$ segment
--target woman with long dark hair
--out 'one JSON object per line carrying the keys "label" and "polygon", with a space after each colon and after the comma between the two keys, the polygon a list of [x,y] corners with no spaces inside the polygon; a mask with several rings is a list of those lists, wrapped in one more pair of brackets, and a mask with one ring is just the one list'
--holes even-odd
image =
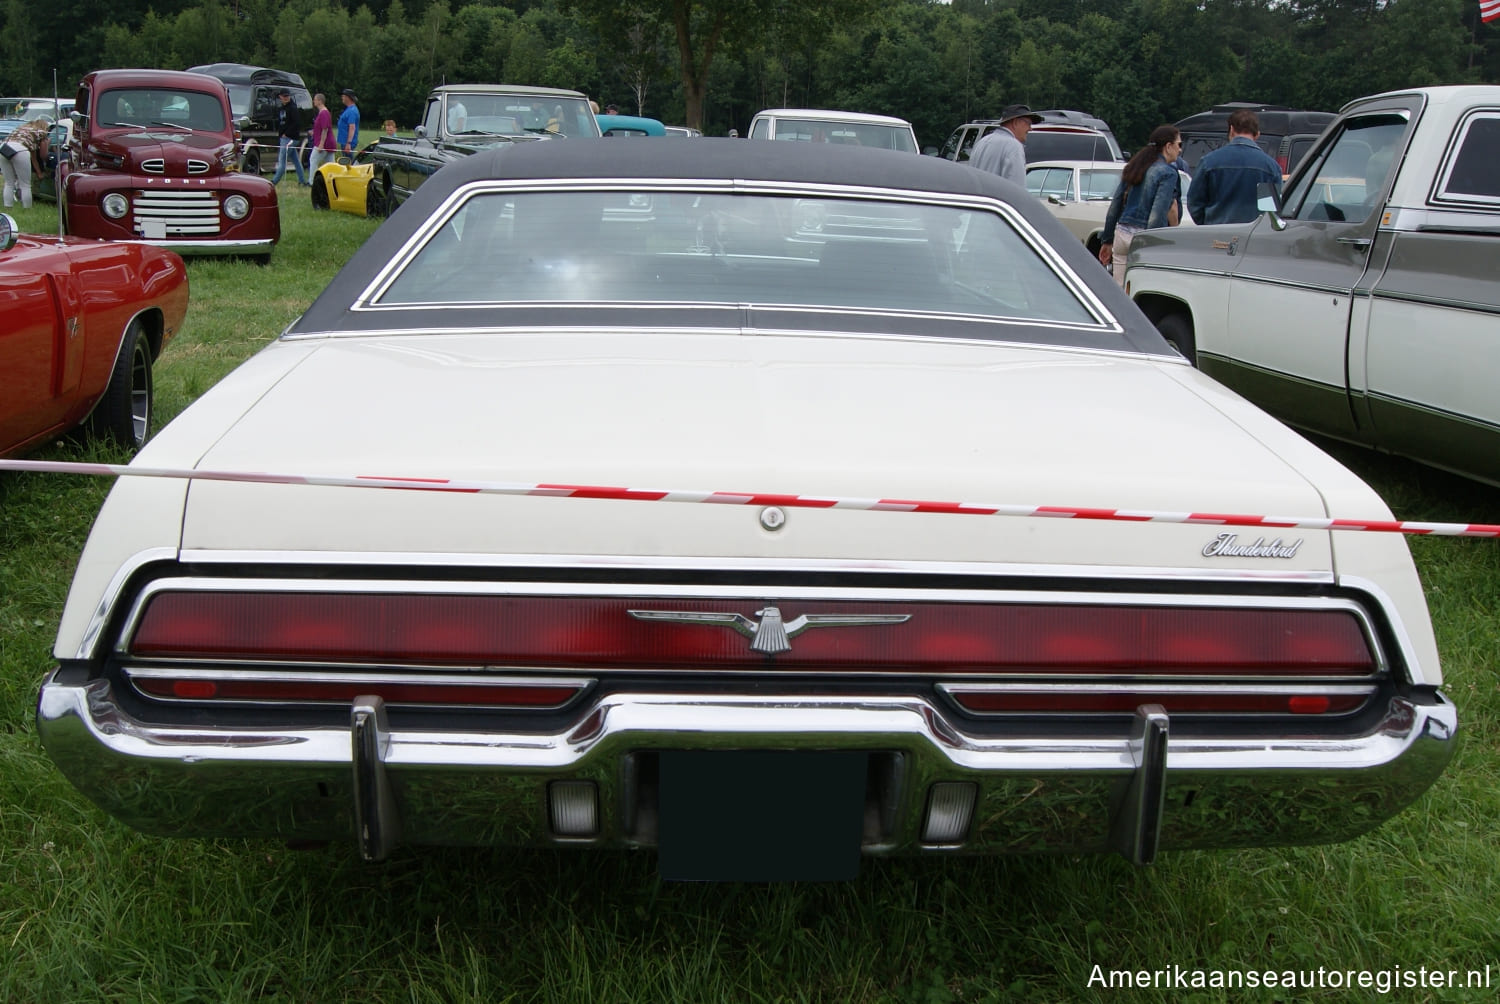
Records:
{"label": "woman with long dark hair", "polygon": [[1182,148],[1181,134],[1174,125],[1164,124],[1152,131],[1148,144],[1137,151],[1124,167],[1120,184],[1111,200],[1101,237],[1100,260],[1106,266],[1117,263],[1113,271],[1117,282],[1123,287],[1126,257],[1133,236],[1141,230],[1175,225],[1170,215],[1180,200],[1179,176],[1175,165]]}

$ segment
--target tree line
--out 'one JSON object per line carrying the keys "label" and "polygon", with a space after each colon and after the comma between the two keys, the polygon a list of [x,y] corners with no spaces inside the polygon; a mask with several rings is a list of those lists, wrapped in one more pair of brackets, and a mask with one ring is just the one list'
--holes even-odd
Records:
{"label": "tree line", "polygon": [[96,68],[138,66],[174,69],[221,60],[273,66],[301,73],[311,89],[331,94],[353,87],[366,120],[392,118],[405,129],[417,122],[427,90],[443,82],[506,82],[573,88],[624,111],[700,127],[710,135],[745,129],[755,110],[769,106],[825,107],[899,115],[912,121],[923,145],[938,145],[955,125],[1014,103],[1085,110],[1108,120],[1125,146],[1139,145],[1152,128],[1228,100],[1242,99],[1331,111],[1354,97],[1409,85],[1500,82],[1500,22],[1481,23],[1477,0],[831,0],[158,0],[0,0],[0,94],[41,95],[72,95],[80,76]]}

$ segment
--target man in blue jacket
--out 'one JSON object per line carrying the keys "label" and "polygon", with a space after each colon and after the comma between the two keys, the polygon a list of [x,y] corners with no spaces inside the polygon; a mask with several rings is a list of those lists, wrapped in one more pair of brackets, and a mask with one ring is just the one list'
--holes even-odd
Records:
{"label": "man in blue jacket", "polygon": [[1229,143],[1200,159],[1187,196],[1188,210],[1196,224],[1241,223],[1253,221],[1257,215],[1257,186],[1263,182],[1272,184],[1279,197],[1283,177],[1278,164],[1255,143],[1260,131],[1257,115],[1249,109],[1237,109],[1228,118]]}
{"label": "man in blue jacket", "polygon": [[338,118],[336,143],[339,149],[351,157],[355,154],[359,141],[360,115],[355,94],[351,89],[346,88],[341,91],[341,100],[345,107]]}

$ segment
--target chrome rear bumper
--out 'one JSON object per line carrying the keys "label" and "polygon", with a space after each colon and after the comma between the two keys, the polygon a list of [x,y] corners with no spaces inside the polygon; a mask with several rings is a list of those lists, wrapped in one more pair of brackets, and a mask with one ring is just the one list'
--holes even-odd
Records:
{"label": "chrome rear bumper", "polygon": [[[270,837],[288,840],[357,839],[367,857],[380,858],[396,843],[647,846],[655,844],[650,758],[670,750],[854,750],[872,754],[863,850],[874,854],[940,852],[1001,853],[1118,851],[1135,861],[1149,861],[1156,850],[1333,842],[1357,836],[1397,813],[1429,787],[1452,755],[1457,713],[1441,694],[1429,705],[1393,698],[1381,723],[1363,736],[1338,738],[1216,739],[1170,737],[1167,716],[1142,708],[1132,737],[997,738],[966,735],[940,706],[912,697],[607,695],[598,699],[575,727],[559,735],[392,731],[378,697],[355,700],[349,728],[253,729],[146,725],[121,711],[106,680],[67,686],[52,676],[42,685],[37,727],[46,749],[72,783],[112,815],[145,832],[165,835]],[[597,827],[591,836],[559,836],[549,810],[549,784],[592,781],[597,791]],[[936,784],[965,783],[975,795],[965,837],[941,844],[922,840]]]}

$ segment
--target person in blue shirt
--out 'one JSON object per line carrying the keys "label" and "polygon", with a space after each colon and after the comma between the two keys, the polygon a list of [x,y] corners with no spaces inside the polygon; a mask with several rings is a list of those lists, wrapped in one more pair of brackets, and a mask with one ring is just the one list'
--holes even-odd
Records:
{"label": "person in blue shirt", "polygon": [[1116,280],[1123,288],[1126,256],[1133,236],[1141,230],[1175,225],[1173,212],[1180,197],[1180,178],[1174,164],[1181,154],[1182,144],[1180,131],[1173,125],[1160,125],[1151,133],[1149,142],[1130,159],[1122,170],[1122,179],[1112,199],[1106,216],[1099,255],[1101,263],[1112,268]]}
{"label": "person in blue shirt", "polygon": [[1257,215],[1257,185],[1268,182],[1279,195],[1283,178],[1279,165],[1255,143],[1259,135],[1258,116],[1250,109],[1237,109],[1228,118],[1229,143],[1201,159],[1188,194],[1188,209],[1197,224],[1244,223],[1253,221]]}
{"label": "person in blue shirt", "polygon": [[360,117],[356,95],[351,89],[346,88],[341,91],[341,99],[344,106],[337,123],[337,146],[343,152],[352,157],[356,151],[359,137]]}

